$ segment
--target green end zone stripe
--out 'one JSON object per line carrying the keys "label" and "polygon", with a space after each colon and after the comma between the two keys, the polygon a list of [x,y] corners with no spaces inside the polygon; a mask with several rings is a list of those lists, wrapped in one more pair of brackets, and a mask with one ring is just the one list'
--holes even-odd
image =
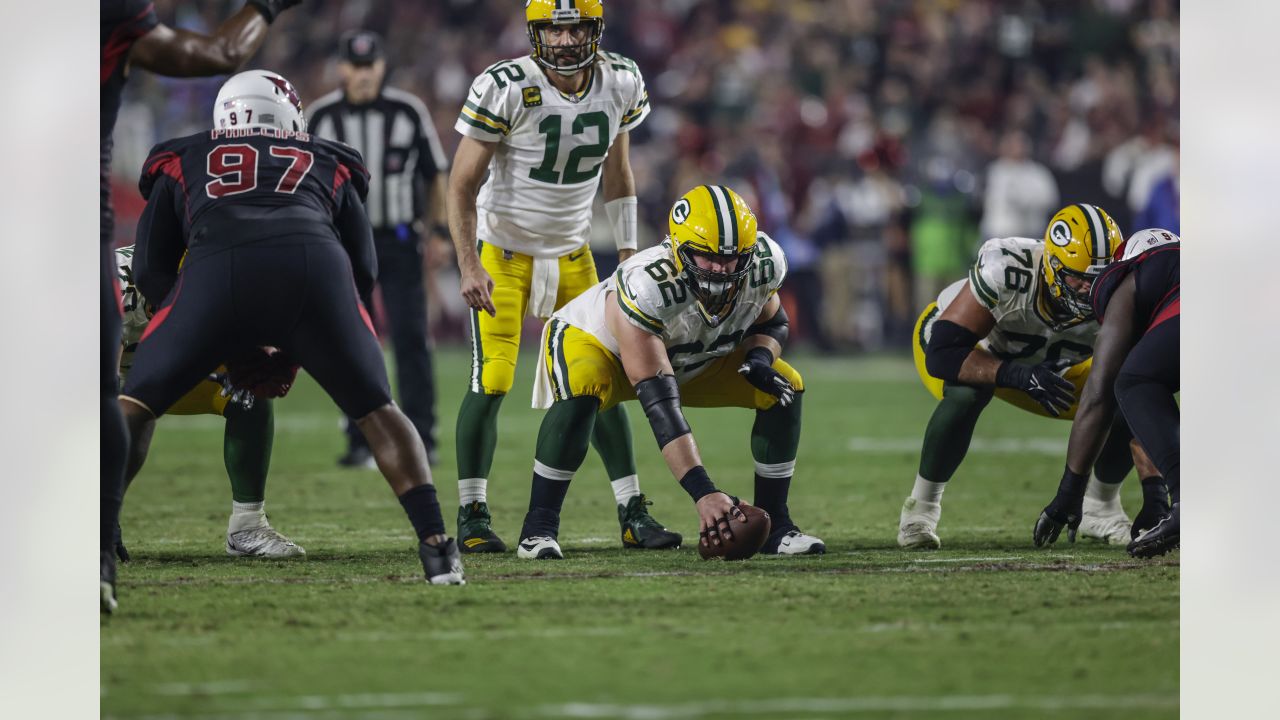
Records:
{"label": "green end zone stripe", "polygon": [[975,268],[970,268],[969,275],[971,285],[976,289],[979,296],[989,307],[994,308],[998,302],[998,298],[996,294],[985,282]]}
{"label": "green end zone stripe", "polygon": [[500,136],[503,134],[500,130],[484,124],[471,118],[464,114],[460,114],[458,118],[471,126],[491,134]]}

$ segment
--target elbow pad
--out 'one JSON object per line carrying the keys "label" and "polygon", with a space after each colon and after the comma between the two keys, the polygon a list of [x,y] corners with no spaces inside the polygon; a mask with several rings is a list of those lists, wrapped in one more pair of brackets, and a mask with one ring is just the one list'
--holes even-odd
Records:
{"label": "elbow pad", "polygon": [[746,333],[747,337],[758,334],[773,337],[784,349],[789,336],[789,318],[784,308],[780,304],[777,311],[769,320],[750,326]]}
{"label": "elbow pad", "polygon": [[678,385],[674,376],[660,374],[654,377],[644,379],[635,385],[636,395],[648,419],[660,449],[676,439],[692,432],[682,413]]}
{"label": "elbow pad", "polygon": [[939,320],[933,324],[931,337],[926,350],[926,369],[931,376],[949,382],[957,382],[962,365],[980,339],[977,335],[968,329],[951,321]]}

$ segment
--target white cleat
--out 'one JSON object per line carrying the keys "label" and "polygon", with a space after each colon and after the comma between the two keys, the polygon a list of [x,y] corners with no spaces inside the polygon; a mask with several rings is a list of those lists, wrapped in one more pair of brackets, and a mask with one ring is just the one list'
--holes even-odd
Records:
{"label": "white cleat", "polygon": [[536,536],[523,539],[518,543],[517,556],[524,559],[563,559],[563,555],[556,539],[549,536]]}
{"label": "white cleat", "polygon": [[305,550],[277,531],[269,525],[244,529],[234,532],[228,532],[225,547],[227,554],[234,557],[257,557],[273,559],[284,559],[305,556]]}
{"label": "white cleat", "polygon": [[1083,515],[1078,533],[1083,537],[1116,545],[1128,545],[1131,540],[1131,520],[1124,511],[1118,497],[1106,502],[1085,496],[1083,503]]}
{"label": "white cleat", "polygon": [[825,554],[826,550],[825,543],[819,538],[806,534],[796,528],[788,532],[779,539],[777,548],[772,550],[770,554],[785,555],[818,555]]}
{"label": "white cleat", "polygon": [[903,504],[900,516],[900,524],[897,540],[900,547],[914,549],[941,549],[941,542],[936,531],[941,513],[941,503],[921,501],[909,496]]}

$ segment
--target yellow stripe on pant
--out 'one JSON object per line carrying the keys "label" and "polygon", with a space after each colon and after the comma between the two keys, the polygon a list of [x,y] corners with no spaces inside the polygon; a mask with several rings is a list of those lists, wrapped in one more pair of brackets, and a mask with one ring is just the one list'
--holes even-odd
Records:
{"label": "yellow stripe on pant", "polygon": [[[588,396],[598,398],[601,412],[636,396],[619,358],[606,348],[593,336],[571,325],[554,320],[542,350],[546,355],[546,369],[557,400]],[[737,370],[744,361],[746,349],[740,345],[730,354],[712,361],[702,373],[680,386],[681,404],[691,407],[738,407],[766,410],[778,403],[775,397],[752,386]],[[798,393],[804,390],[802,375],[784,360],[776,359],[772,367],[790,382]]]}
{"label": "yellow stripe on pant", "polygon": [[[930,324],[941,314],[936,303],[931,303],[918,318],[913,333],[913,356],[918,374],[925,388],[938,400],[942,399],[944,381],[929,375],[925,364],[926,334]],[[1061,414],[1058,419],[1072,420],[1074,417],[1084,385],[1087,380],[1091,367],[1092,357],[1069,368],[1063,376],[1074,385],[1074,400],[1070,408]],[[996,388],[995,397],[1034,414],[1046,417],[1053,417],[1037,402],[1021,391],[1007,388]]]}

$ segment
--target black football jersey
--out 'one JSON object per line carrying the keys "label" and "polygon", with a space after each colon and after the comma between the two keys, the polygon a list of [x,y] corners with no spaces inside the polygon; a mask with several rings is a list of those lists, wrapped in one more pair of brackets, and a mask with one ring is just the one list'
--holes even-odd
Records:
{"label": "black football jersey", "polygon": [[126,79],[125,72],[129,50],[136,40],[155,28],[159,22],[152,3],[146,0],[101,0],[100,30],[101,44],[100,67],[100,163],[101,229],[103,242],[110,240],[111,226],[109,171],[112,152],[112,136],[121,103],[121,96]]}
{"label": "black football jersey", "polygon": [[176,184],[177,215],[181,218],[184,244],[193,250],[199,246],[236,244],[293,234],[333,234],[334,219],[341,205],[341,193],[354,192],[362,203],[368,191],[368,173],[358,152],[351,147],[304,133],[258,127],[211,130],[155,145],[145,163],[139,184],[141,195],[149,201],[156,183],[167,177]]}
{"label": "black football jersey", "polygon": [[1180,243],[1172,243],[1150,249],[1130,259],[1112,264],[1093,284],[1090,293],[1095,312],[1100,322],[1105,322],[1105,314],[1108,304],[1123,280],[1130,274],[1135,275],[1135,324],[1144,331],[1148,330],[1169,318],[1180,314]]}

